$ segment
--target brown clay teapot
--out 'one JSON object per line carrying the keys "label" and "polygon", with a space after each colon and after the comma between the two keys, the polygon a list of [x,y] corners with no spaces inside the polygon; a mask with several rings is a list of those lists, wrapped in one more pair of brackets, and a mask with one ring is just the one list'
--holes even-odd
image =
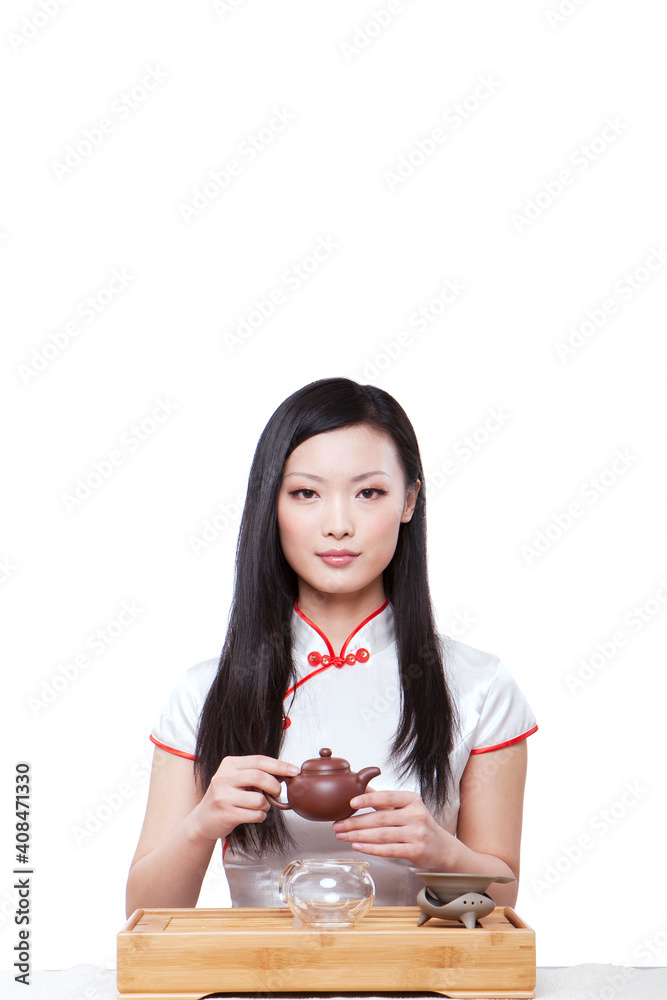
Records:
{"label": "brown clay teapot", "polygon": [[347,760],[333,757],[331,749],[324,748],[319,751],[319,758],[310,759],[302,763],[300,774],[283,779],[287,786],[288,803],[281,802],[268,793],[264,793],[271,804],[282,810],[292,809],[303,818],[318,821],[335,821],[347,818],[357,811],[350,806],[350,799],[365,792],[369,781],[382,773],[378,767],[367,767],[356,773],[351,771]]}

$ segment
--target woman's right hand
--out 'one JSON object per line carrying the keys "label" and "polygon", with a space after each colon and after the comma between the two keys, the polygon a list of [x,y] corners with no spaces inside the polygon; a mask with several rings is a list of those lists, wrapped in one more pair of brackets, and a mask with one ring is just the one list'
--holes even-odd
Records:
{"label": "woman's right hand", "polygon": [[295,776],[301,770],[292,764],[265,755],[248,755],[244,756],[230,756],[223,758],[204,796],[191,814],[197,837],[213,841],[225,838],[238,824],[263,822],[269,809],[270,805],[263,792],[279,797],[281,793],[280,778]]}

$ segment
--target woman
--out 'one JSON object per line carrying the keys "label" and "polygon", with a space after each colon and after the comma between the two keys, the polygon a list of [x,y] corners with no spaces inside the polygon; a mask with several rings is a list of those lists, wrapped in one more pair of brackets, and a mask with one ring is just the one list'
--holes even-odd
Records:
{"label": "woman", "polygon": [[[531,708],[500,659],[436,633],[428,588],[423,472],[415,433],[403,409],[386,391],[342,378],[321,379],[297,391],[278,407],[262,433],[253,459],[238,540],[234,597],[221,657],[192,666],[172,692],[150,736],[155,745],[146,815],[127,884],[127,916],[138,907],[195,907],[213,850],[220,839],[233,906],[279,906],[278,881],[283,867],[295,857],[367,856],[376,885],[377,905],[413,905],[421,884],[414,869],[513,875],[517,881],[489,887],[498,905],[514,905],[517,896],[527,736],[537,729]],[[352,805],[361,811],[337,824],[311,822],[271,807],[263,793],[281,796],[281,781],[325,746],[348,760],[354,771],[373,764],[383,772]]]}

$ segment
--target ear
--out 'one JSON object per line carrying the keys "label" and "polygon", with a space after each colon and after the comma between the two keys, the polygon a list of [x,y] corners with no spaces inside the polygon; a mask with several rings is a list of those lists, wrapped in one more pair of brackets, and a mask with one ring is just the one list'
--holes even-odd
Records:
{"label": "ear", "polygon": [[402,515],[401,516],[401,522],[407,522],[411,520],[421,484],[420,480],[417,479],[414,485],[410,489],[407,494]]}

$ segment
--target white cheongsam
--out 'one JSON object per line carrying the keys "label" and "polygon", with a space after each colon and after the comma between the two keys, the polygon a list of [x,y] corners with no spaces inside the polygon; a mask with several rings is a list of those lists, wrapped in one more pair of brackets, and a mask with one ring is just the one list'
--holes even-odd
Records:
{"label": "white cheongsam", "polygon": [[[400,719],[400,686],[392,604],[387,601],[353,630],[337,657],[326,635],[295,606],[292,615],[293,655],[298,681],[283,700],[287,724],[280,758],[300,766],[306,759],[317,757],[321,748],[330,747],[334,756],[346,759],[354,772],[375,765],[383,772],[368,785],[369,790],[396,789],[419,791],[413,778],[401,781],[387,757]],[[437,819],[447,831],[456,835],[460,780],[470,755],[495,750],[526,738],[537,730],[536,719],[521,689],[498,657],[441,635],[447,684],[457,704],[460,724],[451,758],[453,785],[444,813]],[[262,859],[250,859],[223,848],[224,865],[234,906],[281,906],[277,885],[286,863],[299,857],[365,858],[376,884],[376,905],[413,905],[422,883],[407,860],[363,855],[335,837],[330,823],[308,821],[289,811],[282,813],[298,847],[288,856],[270,855]],[[217,658],[197,663],[186,672],[168,697],[149,737],[160,748],[193,760],[199,716],[219,663]]]}

